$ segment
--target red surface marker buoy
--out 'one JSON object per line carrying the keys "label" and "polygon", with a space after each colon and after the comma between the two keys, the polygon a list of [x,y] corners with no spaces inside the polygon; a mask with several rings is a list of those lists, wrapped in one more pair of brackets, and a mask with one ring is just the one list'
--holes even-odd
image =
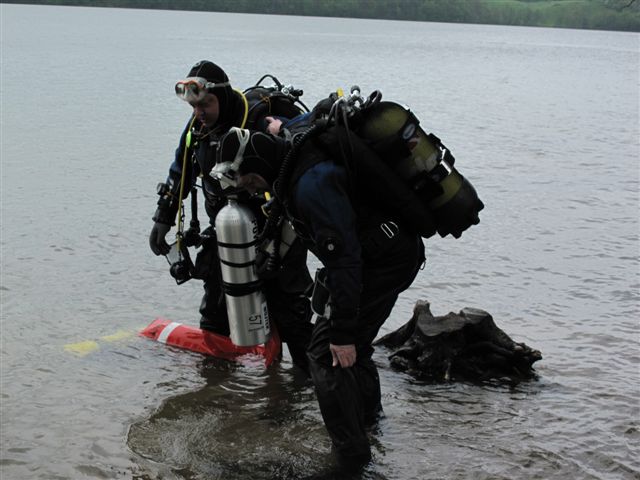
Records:
{"label": "red surface marker buoy", "polygon": [[139,333],[143,336],[173,346],[229,360],[235,360],[242,355],[251,354],[264,356],[267,367],[281,354],[281,342],[276,329],[272,324],[270,337],[266,344],[249,347],[242,347],[234,345],[229,338],[224,336],[162,318],[157,318]]}

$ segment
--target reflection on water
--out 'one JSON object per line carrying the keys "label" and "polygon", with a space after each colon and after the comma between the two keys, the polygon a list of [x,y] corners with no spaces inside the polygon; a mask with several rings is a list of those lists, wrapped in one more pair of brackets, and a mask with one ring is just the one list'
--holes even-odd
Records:
{"label": "reflection on water", "polygon": [[247,368],[212,359],[205,359],[196,367],[206,383],[202,388],[169,398],[148,418],[133,424],[129,431],[127,443],[133,451],[145,458],[168,466],[185,478],[256,479],[297,478],[333,478],[339,473],[328,451],[328,440],[315,407],[313,388],[308,380],[294,377],[291,372],[275,367],[266,371],[257,364]]}
{"label": "reflection on water", "polygon": [[424,384],[389,369],[384,350],[378,352],[385,416],[372,434],[374,460],[363,476],[374,479],[640,479],[640,409],[638,320],[640,316],[639,207],[638,34],[430,23],[11,5],[2,4],[1,153],[0,402],[0,472],[3,479],[112,478],[309,478],[338,476],[311,387],[293,376],[288,356],[273,370],[203,361],[200,355],[169,348],[134,334],[159,315],[195,326],[202,287],[193,281],[177,287],[166,271],[166,262],[151,255],[146,241],[156,200],[155,185],[164,178],[189,109],[174,97],[172,86],[197,59],[210,58],[224,66],[235,84],[247,87],[267,72],[304,89],[307,105],[336,88],[358,83],[365,93],[380,88],[385,98],[409,104],[426,131],[435,132],[452,150],[460,171],[473,182],[485,204],[480,223],[457,240],[434,238],[427,242],[428,263],[413,286],[402,295],[382,334],[407,322],[417,299],[430,301],[435,316],[473,306],[490,312],[498,325],[515,340],[541,350],[544,359],[536,364],[539,380],[518,385]]}

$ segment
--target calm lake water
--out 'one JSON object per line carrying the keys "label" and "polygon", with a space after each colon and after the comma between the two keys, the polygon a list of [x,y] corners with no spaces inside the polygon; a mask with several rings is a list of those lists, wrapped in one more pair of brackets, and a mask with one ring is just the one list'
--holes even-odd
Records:
{"label": "calm lake water", "polygon": [[359,84],[366,93],[380,88],[385,98],[411,105],[427,131],[435,132],[454,151],[460,171],[473,182],[486,205],[479,224],[458,240],[434,238],[427,242],[428,266],[399,301],[383,334],[407,322],[416,299],[429,299],[437,316],[469,306],[486,309],[510,336],[542,351],[544,359],[536,364],[540,379],[517,386],[421,383],[389,369],[384,350],[377,352],[386,416],[372,436],[375,459],[362,477],[377,479],[640,479],[639,35],[628,33],[470,25],[63,7],[0,5],[1,11],[1,228],[1,479],[214,479],[331,478],[332,455],[311,387],[294,379],[289,358],[267,372],[258,365],[231,365],[162,346],[134,334],[160,315],[197,326],[201,286],[192,281],[178,288],[168,274],[166,261],[151,254],[146,242],[156,201],[155,184],[164,179],[189,109],[173,95],[172,88],[194,62],[207,57],[225,67],[234,85],[246,88],[267,72],[305,90],[306,104],[312,104],[336,88]]}

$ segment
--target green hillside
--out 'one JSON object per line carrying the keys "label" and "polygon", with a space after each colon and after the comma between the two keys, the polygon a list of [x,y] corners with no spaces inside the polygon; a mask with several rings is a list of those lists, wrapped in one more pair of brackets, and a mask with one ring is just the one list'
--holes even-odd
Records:
{"label": "green hillside", "polygon": [[2,0],[0,3],[17,3],[154,9],[211,11],[250,13],[386,19],[442,22],[514,25],[633,31],[640,31],[640,0],[319,0],[113,0],[46,0],[24,1]]}

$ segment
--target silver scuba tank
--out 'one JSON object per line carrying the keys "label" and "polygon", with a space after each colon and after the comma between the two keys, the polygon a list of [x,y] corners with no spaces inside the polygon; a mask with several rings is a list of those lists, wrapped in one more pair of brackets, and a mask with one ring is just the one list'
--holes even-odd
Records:
{"label": "silver scuba tank", "polygon": [[[280,238],[278,255],[281,259],[285,257],[292,246],[297,237],[297,235],[290,221],[284,219],[280,231]],[[274,255],[276,249],[274,240],[273,239],[261,247],[264,253],[270,255]]]}
{"label": "silver scuba tank", "polygon": [[265,297],[260,288],[261,284],[256,271],[256,239],[258,232],[258,226],[254,214],[246,207],[241,205],[234,199],[229,199],[228,204],[219,211],[214,222],[218,244],[218,249],[230,329],[230,338],[236,346],[251,346],[264,343],[268,340],[270,332],[269,314]]}

